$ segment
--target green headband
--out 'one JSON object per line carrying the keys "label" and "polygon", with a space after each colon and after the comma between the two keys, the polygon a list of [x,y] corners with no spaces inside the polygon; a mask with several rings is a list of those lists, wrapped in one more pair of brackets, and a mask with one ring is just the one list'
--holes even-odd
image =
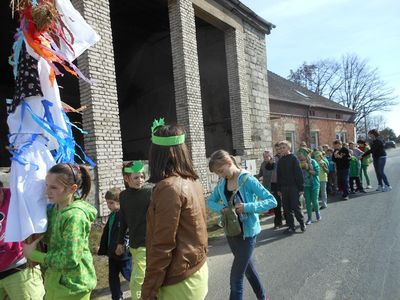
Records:
{"label": "green headband", "polygon": [[157,136],[153,133],[160,127],[165,125],[165,121],[164,118],[160,118],[159,120],[155,119],[151,128],[152,134],[152,143],[157,145],[164,146],[173,146],[183,144],[185,141],[185,134],[175,136],[171,136],[165,137]]}
{"label": "green headband", "polygon": [[310,153],[306,148],[300,147],[302,148],[299,148],[297,153],[299,154],[303,154],[306,158],[307,157],[311,154]]}
{"label": "green headband", "polygon": [[321,151],[315,151],[313,154],[315,158],[320,157],[322,157],[323,156]]}
{"label": "green headband", "polygon": [[134,161],[131,166],[124,167],[124,173],[139,173],[144,171],[144,163],[141,161]]}

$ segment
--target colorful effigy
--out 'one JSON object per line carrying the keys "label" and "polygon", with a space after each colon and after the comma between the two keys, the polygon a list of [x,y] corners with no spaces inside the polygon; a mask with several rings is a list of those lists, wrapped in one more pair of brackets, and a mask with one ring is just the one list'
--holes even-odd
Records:
{"label": "colorful effigy", "polygon": [[12,155],[10,178],[11,200],[8,215],[8,221],[5,240],[9,242],[25,240],[33,234],[45,232],[47,227],[46,209],[47,201],[45,194],[45,177],[49,169],[56,163],[69,162],[73,163],[77,155],[82,160],[95,165],[82,151],[82,159],[75,151],[76,144],[72,134],[71,124],[63,108],[57,83],[56,76],[62,74],[61,69],[89,82],[72,62],[91,46],[97,42],[100,38],[96,33],[85,21],[69,0],[13,0],[10,5],[15,17],[19,17],[20,25],[16,32],[12,55],[9,60],[13,68],[15,83],[15,92],[10,107],[7,121],[9,128],[9,148]]}

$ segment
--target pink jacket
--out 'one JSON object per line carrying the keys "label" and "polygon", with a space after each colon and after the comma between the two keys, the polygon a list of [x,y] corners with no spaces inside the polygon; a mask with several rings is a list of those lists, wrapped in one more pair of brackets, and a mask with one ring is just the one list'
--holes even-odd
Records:
{"label": "pink jacket", "polygon": [[11,194],[9,188],[0,188],[0,197],[4,196],[3,197],[3,201],[0,207],[0,254],[1,258],[0,263],[0,272],[4,271],[10,268],[16,261],[20,260],[23,256],[22,242],[5,242],[4,240],[6,227],[7,215],[10,199]]}

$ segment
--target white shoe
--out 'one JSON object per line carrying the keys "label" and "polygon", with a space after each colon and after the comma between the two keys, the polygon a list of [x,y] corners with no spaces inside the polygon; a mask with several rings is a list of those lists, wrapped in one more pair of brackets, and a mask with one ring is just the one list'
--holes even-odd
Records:
{"label": "white shoe", "polygon": [[379,185],[378,185],[377,189],[375,190],[379,192],[383,191],[383,187]]}
{"label": "white shoe", "polygon": [[371,189],[372,187],[373,186],[369,185],[365,188],[367,189]]}
{"label": "white shoe", "polygon": [[382,188],[384,189],[381,191],[386,192],[393,190],[392,189],[392,187],[390,186],[386,186]]}

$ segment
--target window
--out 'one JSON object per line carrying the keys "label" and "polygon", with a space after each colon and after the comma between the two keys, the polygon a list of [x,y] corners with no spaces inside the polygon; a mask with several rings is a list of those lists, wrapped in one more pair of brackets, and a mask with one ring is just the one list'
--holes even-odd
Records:
{"label": "window", "polygon": [[309,112],[309,116],[315,116],[315,110],[310,110]]}
{"label": "window", "polygon": [[336,139],[342,141],[342,142],[346,142],[347,138],[347,136],[346,132],[336,132]]}
{"label": "window", "polygon": [[293,131],[285,131],[285,140],[289,141],[292,145],[292,152],[294,152],[296,147],[295,134],[295,132]]}
{"label": "window", "polygon": [[311,149],[314,149],[318,147],[319,145],[319,132],[317,131],[311,131],[311,143],[310,145]]}
{"label": "window", "polygon": [[342,119],[341,114],[336,114],[336,119],[341,119],[341,117]]}

